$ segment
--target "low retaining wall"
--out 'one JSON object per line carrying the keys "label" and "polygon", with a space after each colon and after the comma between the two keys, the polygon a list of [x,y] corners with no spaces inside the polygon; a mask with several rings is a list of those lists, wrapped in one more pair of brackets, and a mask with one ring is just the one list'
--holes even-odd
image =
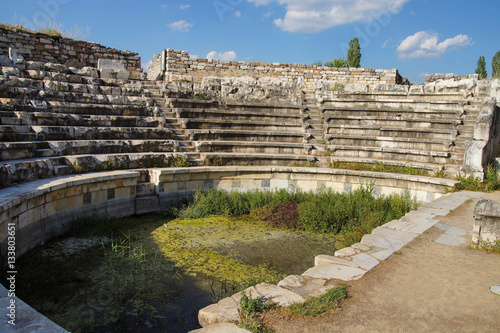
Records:
{"label": "low retaining wall", "polygon": [[16,256],[20,256],[35,247],[70,230],[72,222],[83,216],[102,215],[121,217],[158,211],[191,196],[200,188],[212,188],[229,191],[268,190],[286,189],[291,190],[315,191],[329,188],[339,192],[349,191],[373,183],[375,194],[387,195],[408,191],[411,196],[422,202],[431,201],[441,196],[445,188],[451,188],[457,181],[426,177],[395,174],[332,169],[289,167],[206,167],[155,169],[149,170],[151,182],[147,183],[139,183],[141,176],[147,170],[135,171],[117,171],[76,175],[36,181],[0,190],[0,244],[6,244],[8,233],[8,225],[16,227]]}

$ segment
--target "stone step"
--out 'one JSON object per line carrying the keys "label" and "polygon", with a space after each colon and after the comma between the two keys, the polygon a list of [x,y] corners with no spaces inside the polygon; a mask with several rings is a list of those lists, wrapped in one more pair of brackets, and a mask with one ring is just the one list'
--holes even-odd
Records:
{"label": "stone step", "polygon": [[185,130],[191,140],[202,141],[212,141],[216,140],[229,141],[247,141],[270,142],[289,142],[304,143],[305,139],[305,134],[300,132],[273,131],[241,130],[225,130],[215,129],[209,130],[197,129]]}
{"label": "stone step", "polygon": [[451,156],[449,152],[414,150],[391,148],[370,147],[348,146],[341,146],[329,145],[328,148],[332,157],[352,157],[376,159],[395,160],[409,161],[423,163],[444,164],[449,162]]}
{"label": "stone step", "polygon": [[221,153],[218,152],[214,153],[200,153],[200,158],[204,160],[211,157],[216,157],[221,159],[225,165],[229,165],[234,164],[239,165],[243,164],[254,165],[279,165],[302,166],[314,166],[314,163],[318,161],[314,156],[308,155],[284,154],[270,154],[248,153]]}
{"label": "stone step", "polygon": [[330,126],[327,130],[327,134],[334,135],[378,136],[389,137],[412,138],[444,140],[454,140],[459,132],[455,129],[452,130],[444,129],[408,128],[379,127],[346,125],[334,126],[336,127]]}
{"label": "stone step", "polygon": [[412,167],[416,169],[420,169],[425,170],[431,173],[445,169],[444,166],[440,164],[426,163],[422,163],[410,161],[403,161],[384,159],[369,158],[353,157],[330,157],[331,162],[335,161],[349,163],[376,164],[374,163],[384,164],[389,166],[408,167]]}
{"label": "stone step", "polygon": [[63,126],[31,126],[31,131],[35,133],[36,137],[40,140],[46,140],[50,141],[57,140],[107,140],[140,139],[170,139],[174,137],[171,129],[152,127],[81,127],[73,126],[69,127]]}
{"label": "stone step", "polygon": [[250,130],[254,129],[259,130],[280,131],[278,130],[293,131],[302,131],[302,123],[298,122],[292,123],[270,122],[261,121],[239,120],[211,119],[190,118],[183,120],[186,129],[233,129]]}
{"label": "stone step", "polygon": [[362,147],[366,146],[386,148],[413,149],[435,151],[449,151],[453,146],[453,140],[433,140],[418,138],[410,138],[392,137],[376,136],[358,135],[360,136],[348,135],[326,135],[325,138],[330,144],[339,145],[350,145]]}
{"label": "stone step", "polygon": [[248,153],[283,154],[306,155],[314,148],[309,144],[299,143],[277,142],[259,142],[237,141],[198,141],[193,143],[196,148],[196,151],[203,153],[208,152],[221,153]]}
{"label": "stone step", "polygon": [[24,118],[26,122],[31,125],[50,126],[68,126],[113,127],[157,127],[164,124],[163,118],[157,117],[122,116],[92,115],[67,114],[65,113],[38,112],[18,112]]}
{"label": "stone step", "polygon": [[326,119],[343,116],[358,117],[373,117],[376,119],[393,118],[395,117],[403,119],[410,119],[414,118],[421,119],[442,119],[459,120],[463,113],[463,110],[459,111],[455,111],[443,110],[439,111],[421,110],[394,108],[393,109],[380,107],[370,107],[366,106],[357,108],[353,108],[350,106],[347,107],[329,108],[324,107],[320,110]]}
{"label": "stone step", "polygon": [[[122,154],[148,152],[175,152],[181,149],[178,141],[172,140],[68,140],[66,141],[45,141],[2,143],[0,145],[2,150],[0,153],[1,160],[13,160],[25,158],[75,155],[86,154]],[[186,145],[182,148],[188,150],[195,149]]]}

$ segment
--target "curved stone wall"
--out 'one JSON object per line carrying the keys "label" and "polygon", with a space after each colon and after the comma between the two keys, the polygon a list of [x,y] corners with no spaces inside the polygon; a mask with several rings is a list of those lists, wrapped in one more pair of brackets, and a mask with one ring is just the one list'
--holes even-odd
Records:
{"label": "curved stone wall", "polygon": [[[373,184],[375,193],[387,195],[407,191],[419,201],[429,201],[440,197],[446,188],[452,187],[456,181],[426,177],[382,173],[316,168],[282,167],[206,167],[155,169],[131,171],[117,171],[74,175],[35,181],[0,190],[0,243],[4,249],[7,243],[9,226],[15,226],[16,258],[29,250],[69,231],[76,220],[82,216],[102,215],[121,217],[157,211],[169,205],[190,196],[199,188],[214,188],[227,191],[270,190],[286,189],[292,191],[298,190],[313,191],[330,188],[336,191],[350,191],[366,184]],[[23,309],[25,319],[42,329],[46,328],[54,332],[66,332],[59,327],[18,299],[18,306]],[[0,303],[9,302],[8,291],[0,285]],[[7,331],[11,331],[13,327],[6,327]]]}
{"label": "curved stone wall", "polygon": [[418,200],[424,202],[433,200],[441,196],[445,189],[453,186],[456,181],[426,177],[395,174],[316,168],[288,167],[277,167],[229,166],[220,167],[169,168],[132,171],[127,170],[67,176],[31,182],[17,186],[0,190],[0,243],[6,244],[8,224],[16,226],[16,256],[20,256],[33,248],[69,231],[73,222],[82,216],[102,215],[121,217],[158,211],[166,207],[190,196],[200,188],[211,188],[229,191],[266,190],[276,190],[283,189],[292,190],[315,191],[329,188],[340,192],[353,190],[361,186],[373,183],[375,193],[386,195],[407,191]]}

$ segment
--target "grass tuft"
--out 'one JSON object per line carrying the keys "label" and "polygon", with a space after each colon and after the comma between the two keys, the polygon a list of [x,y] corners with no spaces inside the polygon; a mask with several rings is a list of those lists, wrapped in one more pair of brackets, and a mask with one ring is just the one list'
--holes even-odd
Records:
{"label": "grass tuft", "polygon": [[288,308],[292,313],[304,316],[314,317],[323,314],[327,311],[331,309],[335,309],[340,308],[341,301],[348,298],[348,294],[346,286],[341,286],[329,290],[323,295],[311,298],[304,304],[293,304]]}

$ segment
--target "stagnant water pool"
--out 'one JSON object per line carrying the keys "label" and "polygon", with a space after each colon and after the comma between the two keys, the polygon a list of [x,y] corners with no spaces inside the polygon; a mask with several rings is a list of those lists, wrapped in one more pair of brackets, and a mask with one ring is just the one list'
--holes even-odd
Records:
{"label": "stagnant water pool", "polygon": [[198,310],[238,291],[243,287],[262,282],[276,283],[287,274],[300,274],[314,264],[314,256],[320,254],[335,254],[335,236],[276,229],[248,217],[229,218],[216,216],[195,220],[173,220],[161,214],[150,215],[113,220],[93,218],[80,221],[74,232],[35,249],[24,255],[19,262],[18,281],[19,289],[18,296],[44,315],[71,332],[186,332],[200,327],[197,320]]}

